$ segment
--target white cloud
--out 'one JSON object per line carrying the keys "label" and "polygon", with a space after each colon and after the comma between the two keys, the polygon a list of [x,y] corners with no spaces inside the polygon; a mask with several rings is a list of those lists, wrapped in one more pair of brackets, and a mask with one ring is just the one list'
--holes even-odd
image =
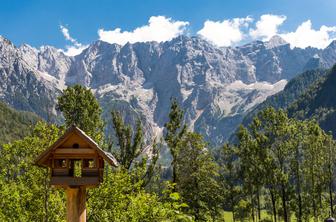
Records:
{"label": "white cloud", "polygon": [[148,25],[136,28],[132,31],[122,31],[119,27],[113,30],[109,30],[99,29],[98,31],[99,39],[106,42],[111,43],[116,43],[122,45],[126,44],[128,42],[132,43],[139,42],[155,41],[159,42],[171,40],[173,38],[184,33],[187,25],[189,25],[189,22],[181,21],[174,21],[170,18],[167,18],[163,16],[153,16],[149,18]]}
{"label": "white cloud", "polygon": [[257,21],[256,25],[256,29],[251,29],[249,33],[252,39],[260,39],[264,41],[268,41],[272,37],[275,35],[279,35],[293,47],[305,48],[309,46],[319,48],[325,48],[331,41],[335,39],[336,35],[336,26],[329,27],[324,25],[319,28],[321,29],[315,30],[312,27],[312,21],[308,20],[299,25],[294,32],[290,32],[284,33],[278,31],[279,27],[283,24],[287,16],[281,15],[266,14],[261,16],[259,21]]}
{"label": "white cloud", "polygon": [[60,28],[62,33],[66,40],[70,41],[71,42],[76,45],[80,44],[77,42],[78,41],[74,39],[70,36],[69,31],[67,28],[62,25],[60,25]]}
{"label": "white cloud", "polygon": [[[310,20],[305,21],[297,27],[295,31],[289,32],[280,32],[279,28],[288,18],[284,15],[265,14],[260,16],[260,19],[254,23],[251,17],[229,19],[221,21],[213,21],[209,20],[205,21],[203,27],[196,33],[203,38],[213,43],[218,46],[234,46],[248,41],[252,39],[257,39],[267,41],[275,35],[279,35],[293,47],[305,48],[309,46],[319,48],[325,48],[332,40],[336,39],[336,26],[322,26],[318,29],[314,29]],[[128,42],[133,43],[138,42],[155,41],[159,42],[168,41],[177,36],[185,33],[190,22],[182,21],[175,21],[164,16],[151,16],[147,25],[142,26],[130,31],[124,31],[119,28],[111,30],[98,29],[99,39],[110,43],[115,43],[123,45]],[[60,29],[64,37],[69,43],[62,51],[67,55],[72,56],[80,54],[89,45],[83,45],[71,36],[67,27],[61,25]]]}
{"label": "white cloud", "polygon": [[83,45],[80,43],[75,39],[70,36],[68,28],[67,28],[62,25],[60,25],[60,29],[65,39],[67,40],[72,44],[65,47],[67,51],[61,50],[65,55],[71,56],[74,56],[80,54],[84,49],[88,47],[87,45]]}
{"label": "white cloud", "polygon": [[319,48],[324,48],[328,46],[332,40],[334,40],[336,36],[336,26],[332,26],[330,27],[322,25],[319,30],[314,30],[312,27],[312,21],[308,20],[299,25],[295,32],[291,32],[279,35],[283,38],[288,42],[290,43],[291,47],[294,47],[305,48],[309,46]]}
{"label": "white cloud", "polygon": [[261,16],[259,21],[257,21],[256,25],[256,29],[251,29],[249,33],[252,38],[255,39],[262,39],[263,41],[267,41],[273,36],[278,34],[278,30],[279,26],[281,26],[286,19],[287,17],[283,15],[282,15],[265,14]]}
{"label": "white cloud", "polygon": [[248,27],[249,23],[253,21],[253,19],[249,17],[245,17],[247,18],[236,18],[228,20],[223,20],[222,22],[218,21],[214,21],[208,20],[204,23],[203,28],[196,33],[198,34],[204,38],[219,46],[230,46],[235,44],[238,43],[243,40],[244,36],[244,34],[242,30],[243,27]]}

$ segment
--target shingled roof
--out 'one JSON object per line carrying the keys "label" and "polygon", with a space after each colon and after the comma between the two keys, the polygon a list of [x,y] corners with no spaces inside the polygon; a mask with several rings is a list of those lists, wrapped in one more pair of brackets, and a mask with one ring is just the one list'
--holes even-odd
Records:
{"label": "shingled roof", "polygon": [[66,131],[58,140],[40,155],[39,155],[35,161],[35,165],[36,164],[40,166],[47,167],[46,161],[52,153],[53,151],[59,147],[74,133],[76,134],[88,143],[92,149],[95,149],[101,157],[111,165],[117,167],[118,163],[116,159],[112,154],[101,149],[98,144],[83,131],[74,125],[69,128]]}

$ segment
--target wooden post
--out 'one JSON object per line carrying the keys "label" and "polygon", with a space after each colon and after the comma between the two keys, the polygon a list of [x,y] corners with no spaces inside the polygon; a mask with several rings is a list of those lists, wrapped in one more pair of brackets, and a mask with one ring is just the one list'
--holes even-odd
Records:
{"label": "wooden post", "polygon": [[67,222],[86,222],[86,204],[85,206],[86,198],[86,187],[84,186],[79,186],[81,187],[77,187],[73,188],[69,187],[66,188],[67,202]]}

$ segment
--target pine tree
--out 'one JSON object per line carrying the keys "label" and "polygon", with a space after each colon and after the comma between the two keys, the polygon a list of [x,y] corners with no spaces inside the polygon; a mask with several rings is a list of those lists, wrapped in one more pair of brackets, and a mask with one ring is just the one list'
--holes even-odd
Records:
{"label": "pine tree", "polygon": [[119,152],[115,153],[119,163],[126,169],[129,170],[131,167],[134,160],[140,155],[144,148],[144,142],[142,126],[140,121],[138,119],[134,133],[131,126],[126,124],[125,123],[120,113],[116,111],[111,111],[113,126],[116,136],[118,140]]}
{"label": "pine tree", "polygon": [[[111,111],[113,126],[118,143],[118,149],[113,151],[114,155],[117,159],[121,166],[128,171],[131,171],[131,168],[138,168],[132,173],[136,173],[137,181],[142,180],[143,182],[143,186],[145,186],[149,183],[153,176],[155,172],[154,172],[159,155],[159,150],[158,146],[154,140],[150,150],[151,152],[151,158],[148,164],[148,159],[143,152],[145,148],[144,138],[144,134],[140,120],[138,120],[134,129],[128,124],[126,124],[121,114],[116,111]],[[113,144],[110,145],[112,148]]]}
{"label": "pine tree", "polygon": [[181,140],[186,132],[186,125],[183,125],[182,120],[183,122],[183,112],[180,108],[176,99],[173,99],[172,102],[170,111],[169,116],[169,120],[165,125],[166,132],[165,133],[165,142],[166,142],[172,156],[172,164],[171,162],[172,168],[172,181],[173,183],[177,183],[177,164],[176,162],[179,155],[179,148],[178,144]]}

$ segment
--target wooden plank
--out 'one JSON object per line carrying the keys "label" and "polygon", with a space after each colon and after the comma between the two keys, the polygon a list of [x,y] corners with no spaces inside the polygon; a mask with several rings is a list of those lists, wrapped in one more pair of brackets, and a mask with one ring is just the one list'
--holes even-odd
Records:
{"label": "wooden plank", "polygon": [[58,185],[73,186],[94,185],[98,185],[99,183],[99,178],[97,177],[78,177],[80,178],[72,177],[59,177],[53,176],[55,177],[51,177],[50,185]]}
{"label": "wooden plank", "polygon": [[55,176],[69,176],[69,169],[65,168],[63,169],[52,169],[52,175]]}
{"label": "wooden plank", "polygon": [[55,158],[58,159],[68,159],[72,160],[72,159],[76,160],[87,159],[92,159],[94,156],[91,154],[59,154],[55,155]]}
{"label": "wooden plank", "polygon": [[53,152],[57,155],[62,154],[90,154],[94,155],[95,154],[95,150],[94,150],[90,148],[80,148],[76,149],[70,148],[68,149],[57,149]]}

